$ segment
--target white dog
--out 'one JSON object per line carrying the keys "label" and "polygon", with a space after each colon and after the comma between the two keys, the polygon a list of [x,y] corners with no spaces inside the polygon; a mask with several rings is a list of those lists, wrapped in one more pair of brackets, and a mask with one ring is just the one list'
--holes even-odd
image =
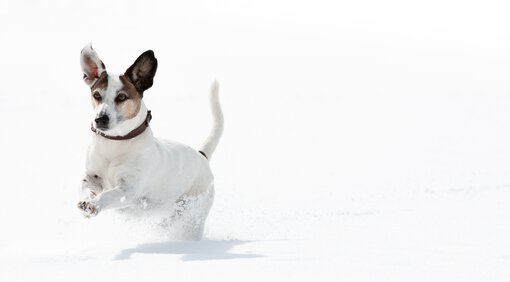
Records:
{"label": "white dog", "polygon": [[185,145],[174,142],[159,140],[154,137],[149,125],[151,116],[142,99],[145,91],[152,86],[158,64],[153,51],[149,50],[140,55],[123,75],[107,74],[105,66],[91,46],[87,45],[81,52],[81,65],[85,82],[90,88],[94,115],[92,123],[92,139],[88,149],[85,175],[82,181],[80,200],[78,206],[87,218],[109,209],[144,209],[151,208],[158,209],[178,206],[178,210],[172,217],[177,216],[187,209],[193,209],[194,221],[190,233],[191,239],[200,239],[203,233],[203,227],[214,197],[213,176],[209,165],[209,161],[217,145],[223,130],[223,117],[218,98],[218,82],[213,82],[210,92],[210,102],[213,114],[213,129],[199,152]]}

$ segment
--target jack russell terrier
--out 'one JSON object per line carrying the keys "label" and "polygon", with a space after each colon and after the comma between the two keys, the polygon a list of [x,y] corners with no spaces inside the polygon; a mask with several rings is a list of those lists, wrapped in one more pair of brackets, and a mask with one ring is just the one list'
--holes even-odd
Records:
{"label": "jack russell terrier", "polygon": [[197,151],[185,145],[176,142],[156,139],[149,126],[152,114],[146,107],[142,99],[145,91],[152,86],[157,67],[157,61],[151,49],[140,55],[132,65],[121,75],[108,73],[97,54],[89,43],[81,52],[81,64],[84,82],[90,87],[94,114],[92,122],[92,139],[88,149],[85,175],[82,182],[78,207],[86,217],[96,216],[100,212],[110,209],[135,210],[157,209],[170,212],[169,207],[177,207],[171,218],[179,217],[187,210],[192,209],[191,230],[187,231],[192,239],[200,239],[203,233],[204,223],[212,204],[214,196],[213,175],[209,166],[209,162],[223,132],[223,116],[218,97],[218,84],[216,80],[210,87],[210,104],[213,116],[213,128],[201,149]]}

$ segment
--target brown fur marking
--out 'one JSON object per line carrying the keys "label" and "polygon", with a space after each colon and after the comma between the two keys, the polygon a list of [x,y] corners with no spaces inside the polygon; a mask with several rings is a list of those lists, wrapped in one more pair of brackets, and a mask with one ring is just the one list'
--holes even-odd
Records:
{"label": "brown fur marking", "polygon": [[[106,71],[104,72],[103,72],[96,82],[91,86],[91,95],[93,95],[94,94],[96,90],[103,89],[103,90],[107,88],[108,84],[108,75]],[[100,101],[98,101],[93,98],[92,99],[94,108],[96,108],[100,103]]]}
{"label": "brown fur marking", "polygon": [[122,74],[119,78],[122,82],[123,86],[121,90],[127,93],[128,99],[118,104],[117,106],[122,115],[126,119],[130,119],[135,117],[138,113],[140,109],[142,97],[136,88],[128,77]]}
{"label": "brown fur marking", "polygon": [[106,89],[108,85],[108,76],[106,72],[103,72],[96,82],[91,86],[91,88],[92,94],[95,90],[100,89]]}

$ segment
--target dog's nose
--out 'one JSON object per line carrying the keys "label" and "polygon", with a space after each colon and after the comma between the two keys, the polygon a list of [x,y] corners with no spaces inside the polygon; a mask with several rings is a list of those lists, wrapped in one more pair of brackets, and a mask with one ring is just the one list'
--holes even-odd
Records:
{"label": "dog's nose", "polygon": [[107,128],[109,122],[109,118],[108,115],[103,115],[95,119],[96,124],[98,128]]}

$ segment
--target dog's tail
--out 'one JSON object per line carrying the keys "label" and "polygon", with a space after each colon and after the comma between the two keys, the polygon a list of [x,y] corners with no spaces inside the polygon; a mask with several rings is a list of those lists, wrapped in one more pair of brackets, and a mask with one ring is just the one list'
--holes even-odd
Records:
{"label": "dog's tail", "polygon": [[210,92],[209,96],[210,104],[213,120],[213,127],[207,139],[206,139],[199,152],[201,152],[206,158],[210,160],[215,149],[223,133],[224,121],[222,110],[220,105],[218,91],[219,93],[219,83],[215,80],[210,87]]}

